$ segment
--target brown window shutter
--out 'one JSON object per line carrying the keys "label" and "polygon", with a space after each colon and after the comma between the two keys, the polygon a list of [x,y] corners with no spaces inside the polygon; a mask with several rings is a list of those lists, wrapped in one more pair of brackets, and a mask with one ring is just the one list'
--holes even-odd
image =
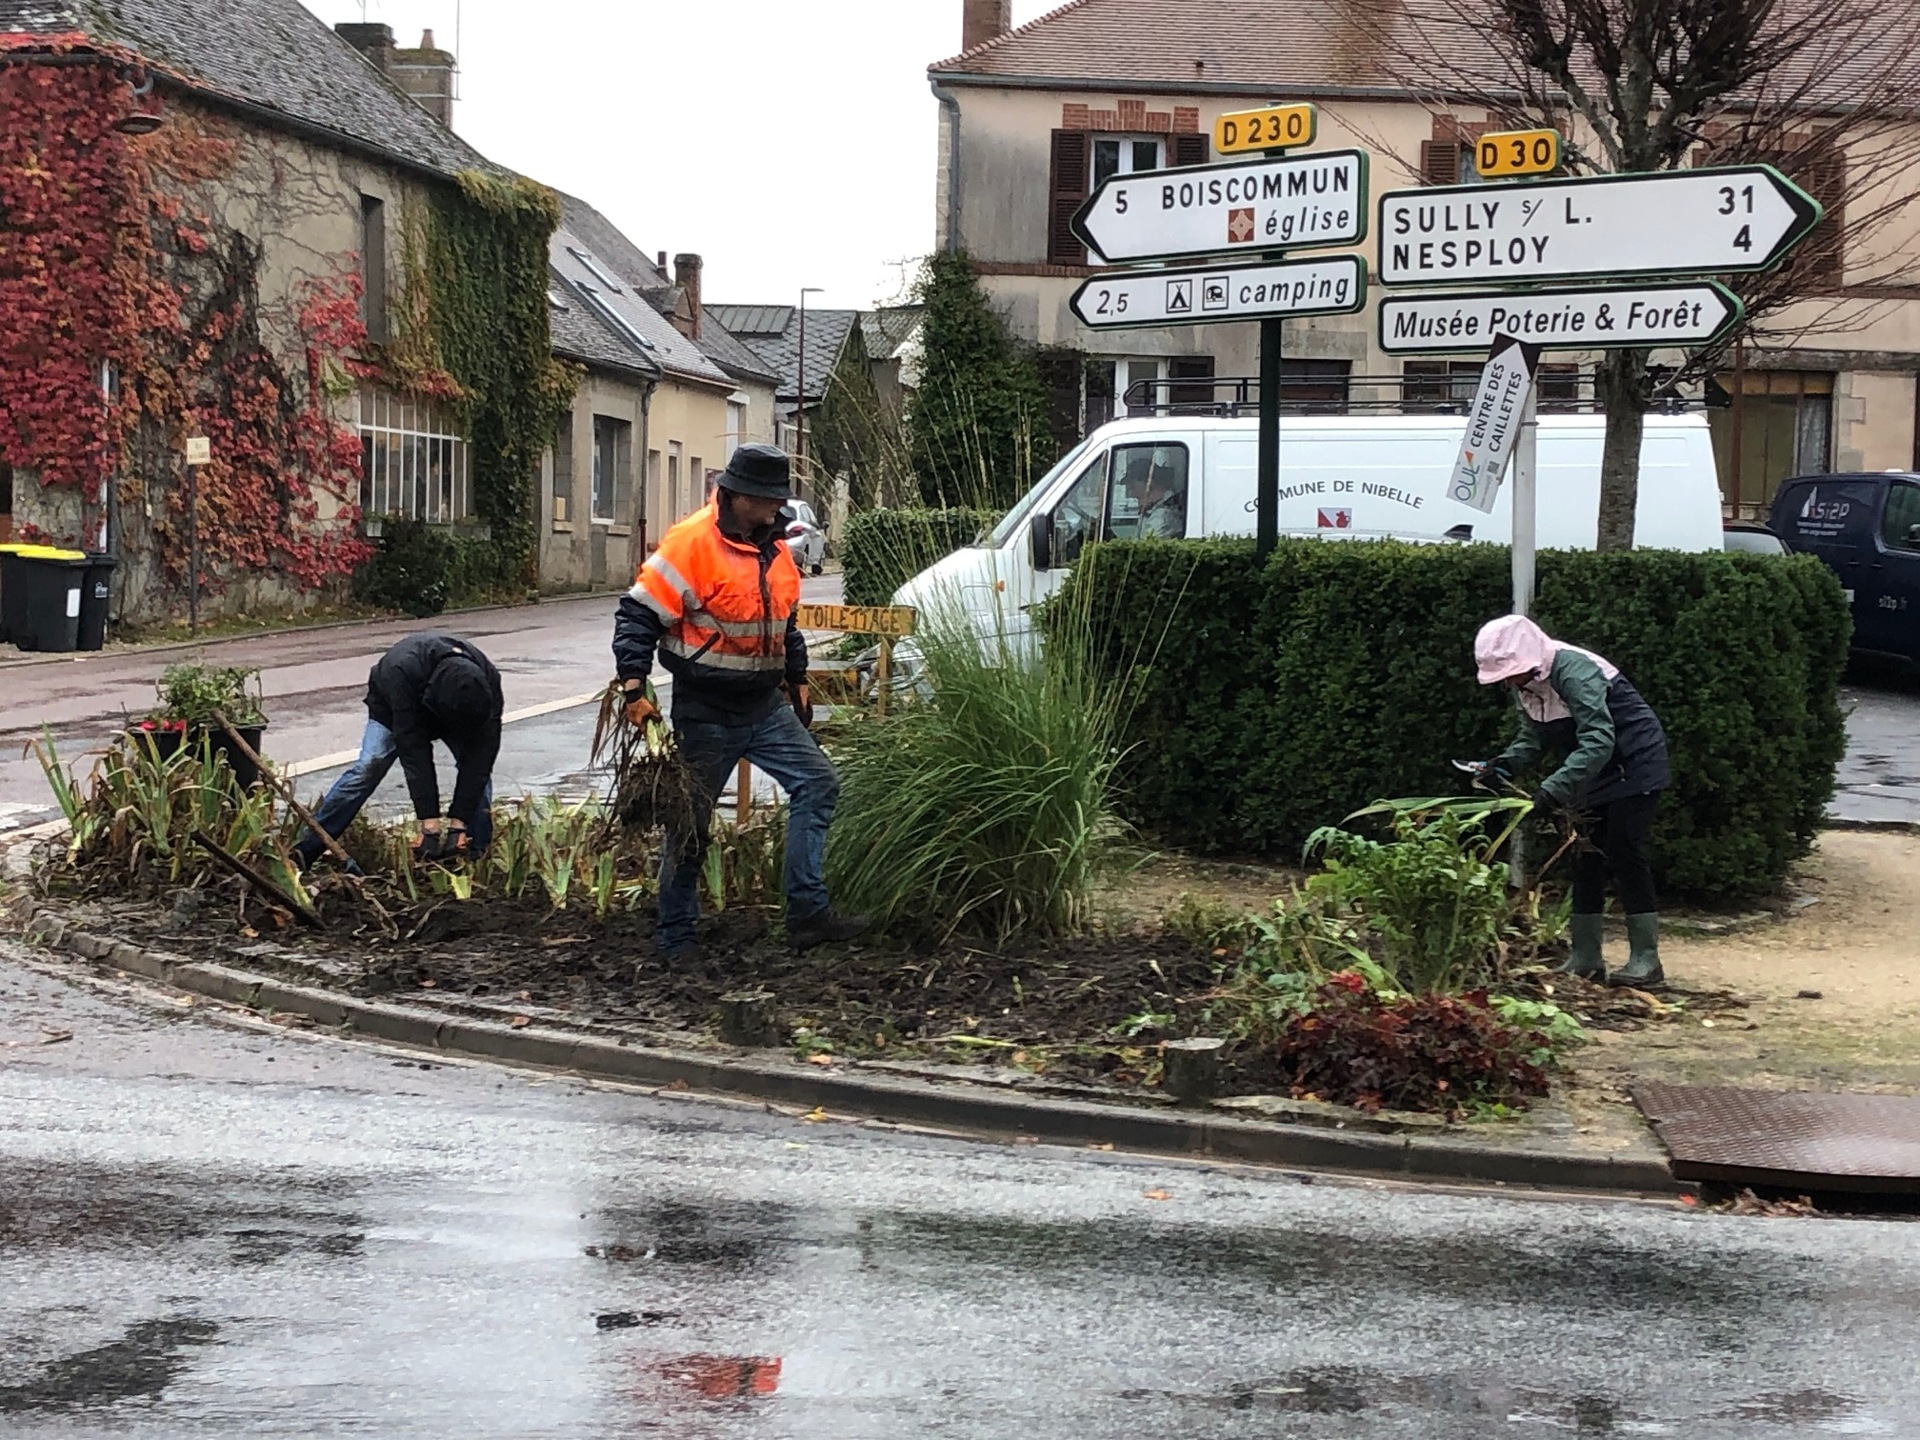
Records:
{"label": "brown window shutter", "polygon": [[1172,137],[1172,165],[1179,167],[1205,165],[1211,160],[1210,139],[1206,134],[1179,134]]}
{"label": "brown window shutter", "polygon": [[1056,129],[1052,133],[1050,207],[1047,260],[1053,264],[1084,265],[1087,261],[1087,250],[1072,233],[1070,220],[1088,195],[1091,170],[1090,146],[1091,134],[1086,131]]}
{"label": "brown window shutter", "polygon": [[1824,208],[1823,218],[1810,235],[1803,248],[1804,263],[1818,268],[1826,283],[1836,287],[1844,283],[1847,172],[1845,156],[1829,154],[1809,165],[1799,182]]}
{"label": "brown window shutter", "polygon": [[1421,145],[1420,166],[1422,183],[1426,185],[1451,185],[1460,181],[1460,145],[1453,141],[1423,141]]}

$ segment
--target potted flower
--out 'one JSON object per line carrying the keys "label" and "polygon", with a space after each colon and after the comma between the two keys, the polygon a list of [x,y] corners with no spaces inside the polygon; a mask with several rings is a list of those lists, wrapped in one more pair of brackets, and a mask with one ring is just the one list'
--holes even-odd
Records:
{"label": "potted flower", "polygon": [[257,755],[267,722],[262,705],[260,670],[189,663],[167,667],[156,687],[159,704],[148,716],[134,723],[133,732],[152,746],[156,757],[164,761],[185,747],[198,748],[203,739],[225,756],[238,784],[244,789],[259,783],[258,766],[233,743],[215,715],[223,715]]}

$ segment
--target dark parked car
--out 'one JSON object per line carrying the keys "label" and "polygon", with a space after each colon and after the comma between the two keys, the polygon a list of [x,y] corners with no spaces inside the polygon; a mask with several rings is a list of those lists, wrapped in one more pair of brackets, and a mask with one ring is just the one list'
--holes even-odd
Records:
{"label": "dark parked car", "polygon": [[1904,472],[1801,477],[1785,481],[1772,504],[1771,527],[1793,551],[1817,555],[1837,572],[1853,607],[1854,649],[1896,657],[1920,665],[1920,474]]}

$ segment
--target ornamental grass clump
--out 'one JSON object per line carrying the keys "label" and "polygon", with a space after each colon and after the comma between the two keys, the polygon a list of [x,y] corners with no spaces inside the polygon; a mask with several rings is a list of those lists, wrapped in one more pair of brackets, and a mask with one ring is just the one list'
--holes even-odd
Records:
{"label": "ornamental grass clump", "polygon": [[915,643],[918,685],[890,715],[861,717],[832,747],[843,790],[828,850],[828,879],[838,904],[874,915],[896,937],[935,939],[961,934],[995,943],[1022,936],[1056,936],[1083,932],[1091,923],[1096,882],[1121,859],[1125,828],[1116,815],[1113,787],[1128,699],[1122,687],[1101,685],[1087,661],[1086,627],[1081,617],[1051,617],[1044,647],[1023,642],[1009,624],[987,637],[956,615],[923,615]]}

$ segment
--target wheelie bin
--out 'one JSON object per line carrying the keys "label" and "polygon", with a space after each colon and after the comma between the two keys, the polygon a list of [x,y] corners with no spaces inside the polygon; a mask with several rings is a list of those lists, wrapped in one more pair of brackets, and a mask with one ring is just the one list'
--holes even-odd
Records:
{"label": "wheelie bin", "polygon": [[83,552],[33,546],[17,555],[14,575],[23,594],[12,639],[19,649],[46,652],[72,652],[77,646],[87,557]]}
{"label": "wheelie bin", "polygon": [[83,578],[77,644],[79,651],[99,651],[104,647],[110,607],[112,579],[118,558],[110,554],[96,553],[85,555],[86,566]]}

